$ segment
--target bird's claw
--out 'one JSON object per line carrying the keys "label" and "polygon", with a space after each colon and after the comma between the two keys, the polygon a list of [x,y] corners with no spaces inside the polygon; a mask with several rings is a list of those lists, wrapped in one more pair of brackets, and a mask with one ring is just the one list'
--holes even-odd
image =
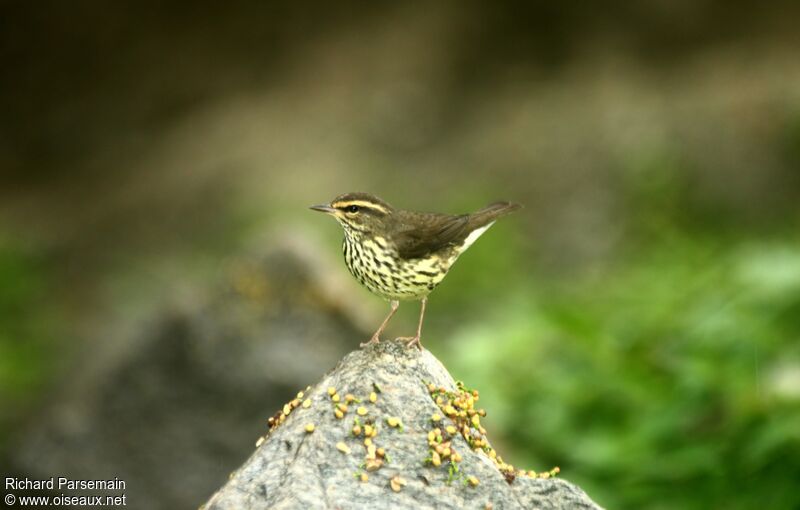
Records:
{"label": "bird's claw", "polygon": [[380,339],[377,335],[373,335],[369,341],[360,343],[360,347],[362,347],[363,348],[373,344],[377,344],[380,343]]}
{"label": "bird's claw", "polygon": [[421,352],[424,349],[420,341],[419,335],[414,337],[400,337],[396,338],[396,341],[407,341],[406,348],[410,348],[415,345]]}

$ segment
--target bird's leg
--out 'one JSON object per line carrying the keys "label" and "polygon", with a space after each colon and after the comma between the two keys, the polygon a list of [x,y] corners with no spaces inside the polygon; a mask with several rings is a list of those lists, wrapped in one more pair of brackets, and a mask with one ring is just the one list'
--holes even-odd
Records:
{"label": "bird's leg", "polygon": [[396,340],[409,340],[407,344],[407,348],[416,345],[421,351],[423,348],[420,341],[422,325],[427,301],[427,296],[421,300],[421,306],[419,319],[417,331],[416,336],[412,337],[401,337]]}
{"label": "bird's leg", "polygon": [[376,332],[374,333],[369,341],[360,344],[361,348],[371,344],[376,344],[380,342],[379,337],[387,325],[389,321],[396,312],[399,306],[399,301],[393,299],[390,304],[391,308],[389,313],[381,324]]}

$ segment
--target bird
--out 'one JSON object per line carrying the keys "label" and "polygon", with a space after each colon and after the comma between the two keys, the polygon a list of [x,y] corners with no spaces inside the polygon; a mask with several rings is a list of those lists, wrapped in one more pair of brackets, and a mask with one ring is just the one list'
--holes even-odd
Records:
{"label": "bird", "polygon": [[343,228],[344,236],[342,248],[346,267],[359,283],[375,294],[390,302],[390,311],[368,342],[362,343],[361,347],[380,342],[380,336],[397,310],[401,301],[421,300],[419,319],[415,337],[399,337],[398,341],[407,341],[407,348],[414,346],[423,350],[420,338],[428,295],[439,285],[459,256],[499,218],[520,209],[522,205],[501,201],[495,202],[473,213],[454,215],[412,211],[395,208],[376,196],[362,192],[351,192],[340,195],[327,204],[315,205],[309,208],[333,216]]}

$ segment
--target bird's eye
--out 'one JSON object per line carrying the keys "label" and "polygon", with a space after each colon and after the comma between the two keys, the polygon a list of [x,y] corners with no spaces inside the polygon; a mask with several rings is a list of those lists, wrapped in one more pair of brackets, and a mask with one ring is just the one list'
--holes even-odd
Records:
{"label": "bird's eye", "polygon": [[346,208],[346,210],[347,212],[352,213],[356,213],[359,211],[359,207],[356,205],[351,205]]}

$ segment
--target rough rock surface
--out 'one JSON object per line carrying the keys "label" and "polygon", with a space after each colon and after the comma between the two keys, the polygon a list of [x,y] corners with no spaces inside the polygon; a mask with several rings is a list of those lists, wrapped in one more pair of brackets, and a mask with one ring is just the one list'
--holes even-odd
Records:
{"label": "rough rock surface", "polygon": [[[428,434],[435,426],[430,417],[443,412],[433,400],[426,382],[454,392],[456,383],[439,361],[428,351],[420,351],[389,341],[347,354],[337,367],[295,401],[284,421],[270,432],[253,454],[203,507],[208,510],[286,509],[291,508],[365,508],[419,509],[423,508],[566,509],[599,509],[581,489],[561,479],[516,477],[510,484],[485,452],[472,450],[461,435],[454,435],[451,446],[463,456],[455,479],[449,482],[448,463],[435,467],[424,460],[430,457]],[[364,464],[368,454],[363,431],[357,438],[352,431],[357,419],[362,426],[372,421],[378,427],[378,434],[372,438],[374,446],[385,448],[387,459],[377,470],[368,472]],[[343,419],[335,416],[336,404],[328,388],[334,388],[342,404],[349,393],[361,401],[348,404]],[[403,426],[391,427],[387,421],[390,417],[399,419]],[[369,398],[370,392],[380,389],[374,404]],[[451,422],[446,416],[437,424],[443,428]],[[466,480],[472,475],[479,482],[475,487]],[[361,473],[369,475],[367,481],[360,480]],[[314,426],[313,432],[306,431],[309,424]],[[297,404],[308,399],[307,407]]]}

